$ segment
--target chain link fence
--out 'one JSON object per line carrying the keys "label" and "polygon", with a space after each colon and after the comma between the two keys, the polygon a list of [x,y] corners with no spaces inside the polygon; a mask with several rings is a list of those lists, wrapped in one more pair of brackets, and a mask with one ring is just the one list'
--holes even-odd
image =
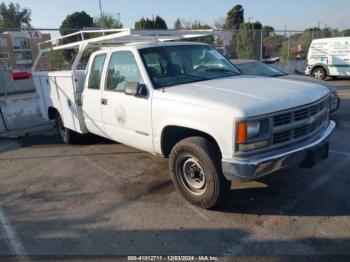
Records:
{"label": "chain link fence", "polygon": [[344,36],[343,33],[336,30],[326,29],[321,30],[317,29],[312,30],[298,31],[276,30],[272,31],[266,30],[244,30],[222,31],[217,31],[215,46],[230,59],[250,59],[259,60],[265,63],[274,64],[288,72],[296,70],[303,72],[306,65],[307,54],[312,40],[321,38],[340,37]]}

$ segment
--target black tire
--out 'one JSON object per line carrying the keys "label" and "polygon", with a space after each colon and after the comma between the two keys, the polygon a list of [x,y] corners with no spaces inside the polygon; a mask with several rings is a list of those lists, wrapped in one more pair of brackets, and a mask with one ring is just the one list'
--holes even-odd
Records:
{"label": "black tire", "polygon": [[231,183],[225,179],[222,173],[221,162],[221,158],[219,150],[215,144],[202,137],[189,137],[177,143],[171,151],[169,166],[170,164],[170,170],[171,178],[176,188],[186,200],[195,205],[205,209],[211,209],[222,204],[230,191]]}
{"label": "black tire", "polygon": [[64,127],[62,119],[59,113],[57,111],[55,119],[57,131],[59,136],[62,140],[64,144],[73,144],[76,142],[78,134],[75,132],[65,127]]}
{"label": "black tire", "polygon": [[315,67],[317,68],[313,69],[312,74],[313,77],[319,80],[325,80],[327,76],[327,74],[326,70],[322,67]]}

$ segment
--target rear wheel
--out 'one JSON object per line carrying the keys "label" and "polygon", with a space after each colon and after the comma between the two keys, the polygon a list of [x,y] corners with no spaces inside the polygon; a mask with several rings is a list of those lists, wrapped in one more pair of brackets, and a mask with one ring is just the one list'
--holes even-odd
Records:
{"label": "rear wheel", "polygon": [[209,209],[213,208],[219,205],[224,201],[230,190],[231,183],[225,179],[221,171],[220,154],[215,144],[202,137],[191,137],[183,140],[176,144],[173,149],[170,156],[170,172],[173,183],[182,196],[191,203],[202,208]]}
{"label": "rear wheel", "polygon": [[76,141],[78,134],[71,130],[65,127],[64,126],[62,118],[58,112],[57,113],[55,118],[57,130],[59,136],[65,144],[72,144]]}
{"label": "rear wheel", "polygon": [[320,80],[325,80],[327,75],[327,74],[326,70],[322,67],[319,67],[315,68],[312,72],[313,77]]}

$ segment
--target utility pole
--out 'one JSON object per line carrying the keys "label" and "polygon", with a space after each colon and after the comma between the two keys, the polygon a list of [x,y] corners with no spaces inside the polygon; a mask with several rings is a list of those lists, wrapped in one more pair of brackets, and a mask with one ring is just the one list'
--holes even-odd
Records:
{"label": "utility pole", "polygon": [[101,0],[99,0],[100,15],[101,19],[100,17],[101,29],[103,29],[103,16],[102,5]]}
{"label": "utility pole", "polygon": [[255,17],[248,17],[248,22],[251,23],[251,20]]}
{"label": "utility pole", "polygon": [[260,61],[264,60],[263,59],[263,30],[260,30]]}
{"label": "utility pole", "polygon": [[287,59],[287,63],[289,63],[290,56],[290,52],[291,44],[290,46],[291,38],[291,32],[289,32],[288,45]]}
{"label": "utility pole", "polygon": [[321,24],[325,22],[322,21],[319,21],[318,24],[318,28],[321,29]]}

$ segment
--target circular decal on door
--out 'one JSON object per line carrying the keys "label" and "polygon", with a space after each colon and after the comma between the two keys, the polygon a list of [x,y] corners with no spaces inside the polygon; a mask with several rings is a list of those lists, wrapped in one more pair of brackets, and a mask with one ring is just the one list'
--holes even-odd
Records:
{"label": "circular decal on door", "polygon": [[119,105],[118,105],[115,110],[115,111],[117,122],[119,125],[124,126],[126,123],[126,119],[127,119],[125,110],[123,106]]}

